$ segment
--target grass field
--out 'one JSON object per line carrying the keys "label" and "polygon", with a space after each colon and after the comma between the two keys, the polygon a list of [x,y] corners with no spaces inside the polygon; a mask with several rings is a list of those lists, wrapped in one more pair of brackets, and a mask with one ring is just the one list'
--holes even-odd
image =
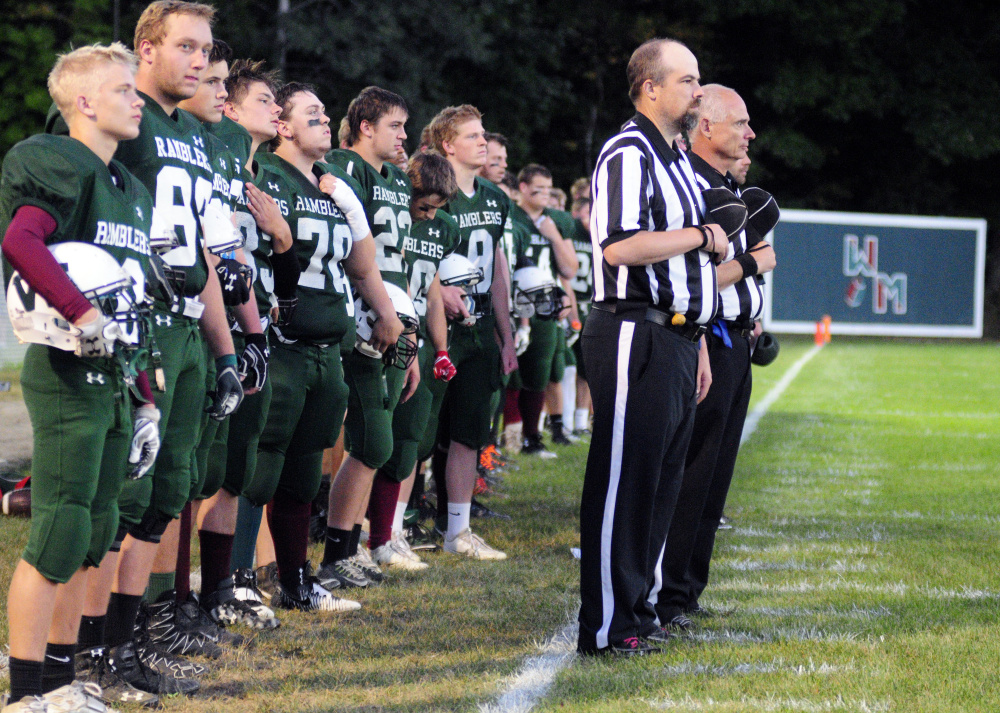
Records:
{"label": "grass field", "polygon": [[[693,635],[654,657],[633,661],[560,659],[564,665],[533,711],[1000,711],[1000,560],[995,553],[1000,533],[1000,378],[998,345],[837,339],[811,359],[763,419],[742,452],[727,509],[735,529],[719,533],[712,581],[702,602],[717,612]],[[422,574],[398,576],[382,589],[358,594],[365,608],[351,615],[285,614],[282,629],[257,637],[254,650],[229,654],[204,681],[203,696],[165,701],[167,711],[465,711],[493,708],[526,660],[536,662],[544,642],[572,622],[578,602],[577,565],[568,551],[578,543],[577,510],[586,448],[574,446],[549,463],[520,460],[521,470],[507,474],[508,496],[491,504],[515,518],[513,523],[484,523],[478,531],[511,556],[506,563],[470,563],[441,554],[428,556],[432,568]],[[754,373],[756,403],[811,344],[786,338],[778,362]],[[26,535],[26,522],[3,519],[0,526],[8,544],[0,554],[0,582],[6,583]]]}

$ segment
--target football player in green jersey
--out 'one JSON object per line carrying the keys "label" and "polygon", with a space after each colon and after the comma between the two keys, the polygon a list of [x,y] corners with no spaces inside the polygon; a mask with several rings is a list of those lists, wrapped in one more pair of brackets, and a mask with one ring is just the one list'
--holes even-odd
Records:
{"label": "football player in green jersey", "polygon": [[[575,301],[576,314],[571,316],[571,320],[575,319],[580,325],[579,332],[581,332],[589,312],[593,289],[593,273],[592,266],[593,248],[590,237],[590,197],[581,197],[576,199],[571,207],[575,225],[572,241],[578,258],[579,267],[575,276],[569,282]],[[577,339],[571,344],[576,364],[575,386],[576,392],[573,431],[574,435],[581,436],[590,435],[591,398],[582,356],[581,340]]]}
{"label": "football player in green jersey", "polygon": [[[382,574],[358,546],[364,516],[376,471],[386,463],[393,451],[392,413],[398,402],[410,399],[420,380],[420,365],[415,358],[405,373],[353,348],[343,358],[345,377],[350,391],[348,408],[344,427],[346,457],[330,485],[326,547],[319,575],[321,583],[332,586],[334,579],[342,586],[364,586],[366,569],[377,582]],[[327,161],[341,168],[362,186],[362,202],[376,245],[376,260],[382,279],[406,291],[408,287],[404,246],[410,235],[410,180],[393,162],[406,137],[405,126],[409,111],[402,96],[378,87],[367,87],[352,100],[347,111],[350,149],[336,149],[327,154]]]}
{"label": "football player in green jersey", "polygon": [[[264,606],[256,589],[252,566],[252,551],[262,510],[256,507],[244,518],[249,530],[243,535],[251,554],[240,553],[234,558],[242,563],[232,575],[228,556],[235,548],[239,499],[246,479],[255,471],[257,444],[266,421],[272,386],[269,378],[258,393],[247,397],[230,419],[227,441],[213,443],[209,463],[210,480],[222,483],[222,487],[202,504],[198,512],[199,537],[202,545],[202,587],[200,602],[218,620],[239,621],[254,628],[272,628],[277,621],[269,607]],[[253,261],[253,284],[260,325],[270,325],[272,294],[276,295],[286,314],[293,303],[300,270],[289,229],[274,198],[260,190],[255,184],[277,186],[276,176],[256,163],[255,156],[259,146],[275,137],[281,108],[275,101],[276,73],[264,70],[264,62],[237,60],[233,64],[225,83],[228,96],[224,106],[225,116],[217,127],[225,127],[218,135],[239,137],[241,132],[252,139],[242,162],[245,200],[237,203],[235,217]],[[243,343],[242,331],[233,331],[234,342]],[[244,606],[233,602],[234,597],[244,601]]]}
{"label": "football player in green jersey", "polygon": [[344,382],[339,345],[355,329],[354,308],[347,277],[376,315],[369,343],[375,351],[383,353],[395,346],[404,328],[387,293],[375,261],[375,245],[359,198],[360,186],[338,167],[321,162],[331,147],[330,120],[314,90],[308,85],[290,82],[279,90],[276,102],[282,106],[274,154],[257,155],[258,164],[270,166],[279,176],[280,205],[292,228],[302,272],[298,285],[298,305],[289,323],[272,328],[276,340],[271,361],[273,395],[265,428],[259,442],[256,470],[244,493],[259,506],[272,500],[267,512],[274,541],[280,587],[271,603],[286,608],[341,611],[359,606],[332,596],[311,574],[307,553],[311,504],[320,486],[323,449],[334,445],[347,405],[347,387]]}
{"label": "football player in green jersey", "polygon": [[[133,478],[147,471],[156,455],[159,417],[144,372],[137,389],[134,437],[132,397],[125,381],[127,342],[139,338],[139,324],[121,321],[124,296],[142,303],[150,255],[149,235],[154,203],[146,188],[113,158],[119,142],[138,136],[143,102],[135,90],[135,56],[118,43],[109,47],[83,47],[59,58],[49,77],[49,91],[68,126],[70,136],[39,135],[18,144],[5,156],[0,191],[0,220],[6,276],[15,299],[9,305],[16,331],[31,343],[26,354],[21,381],[34,432],[31,527],[27,547],[13,574],[8,602],[11,689],[4,710],[45,710],[34,698],[53,691],[95,711],[105,707],[73,687],[76,644],[88,575],[103,560],[118,528],[117,497],[129,469]],[[118,286],[98,299],[81,279]],[[84,242],[101,261],[73,247]],[[136,699],[156,700],[136,691]],[[63,249],[57,257],[47,246]]]}
{"label": "football player in green jersey", "polygon": [[[215,11],[211,6],[174,0],[157,0],[144,10],[135,29],[134,45],[140,62],[135,81],[146,103],[139,137],[120,144],[115,155],[150,189],[160,219],[177,234],[177,246],[163,254],[174,278],[177,300],[154,304],[154,331],[163,359],[157,371],[157,404],[163,415],[163,443],[153,470],[152,482],[134,481],[124,487],[120,504],[124,533],[107,616],[106,640],[111,647],[127,644],[133,640],[138,606],[147,587],[160,540],[168,526],[180,528],[176,520],[187,502],[190,489],[192,456],[197,440],[205,398],[206,363],[203,339],[208,342],[218,370],[212,408],[215,418],[224,418],[238,406],[243,394],[218,277],[205,258],[205,230],[214,177],[200,122],[176,105],[194,95],[207,66],[213,44],[211,27]],[[150,638],[172,653],[220,653],[210,634],[182,632],[177,626],[173,591],[150,610]],[[164,548],[165,556],[175,557],[176,546]]]}
{"label": "football player in green jersey", "polygon": [[[562,190],[553,188],[550,197],[550,206],[545,209],[544,214],[552,219],[560,233],[572,247],[577,257],[577,270],[571,278],[561,275],[559,279],[569,303],[569,313],[560,325],[561,332],[553,369],[546,391],[545,400],[548,426],[552,443],[566,445],[578,441],[577,437],[566,433],[563,423],[563,413],[572,415],[576,389],[575,376],[577,367],[575,356],[569,343],[578,341],[582,328],[576,305],[576,296],[570,283],[585,268],[589,273],[590,261],[586,259],[586,268],[581,265],[576,239],[578,224],[574,217],[563,209],[567,196]],[[586,237],[589,246],[589,232]]]}
{"label": "football player in green jersey", "polygon": [[[526,257],[537,267],[556,278],[573,276],[578,266],[572,244],[561,235],[554,222],[546,214],[552,182],[551,173],[540,164],[528,164],[518,174],[518,208],[512,211],[514,220],[521,223],[529,230],[531,238]],[[564,335],[556,319],[534,315],[529,320],[530,343],[518,358],[521,381],[519,408],[523,421],[522,454],[551,455],[544,446],[537,428],[545,399],[545,394],[557,357],[561,352]]]}
{"label": "football player in green jersey", "polygon": [[[475,287],[475,298],[481,307],[489,306],[489,313],[479,318],[473,326],[453,325],[450,352],[458,373],[449,385],[441,427],[448,445],[448,455],[445,473],[446,492],[439,491],[439,515],[443,521],[442,501],[447,500],[447,528],[444,550],[476,559],[504,559],[506,554],[491,547],[471,532],[469,522],[479,448],[488,444],[492,412],[491,399],[501,385],[501,373],[511,373],[517,365],[510,325],[510,278],[503,245],[509,218],[509,199],[495,185],[477,176],[486,161],[487,145],[480,112],[470,105],[444,108],[433,120],[428,133],[435,149],[449,160],[455,172],[459,190],[445,208],[459,223],[461,242],[457,250],[484,271],[484,280]],[[458,312],[446,302],[445,307],[452,317]]]}
{"label": "football player in green jersey", "polygon": [[[262,607],[260,617],[250,606],[237,602],[233,586],[219,587],[229,576],[237,503],[234,497],[226,501],[231,518],[222,518],[226,526],[220,528],[219,513],[210,519],[209,530],[204,527],[205,512],[200,507],[201,501],[216,494],[222,486],[226,473],[226,446],[231,418],[221,423],[205,414],[202,419],[202,430],[193,467],[191,501],[182,517],[176,591],[179,602],[188,600],[190,560],[189,545],[192,516],[197,522],[201,556],[202,579],[199,603],[217,622],[243,623],[254,628],[274,628],[278,621]],[[206,72],[196,94],[179,105],[206,126],[206,143],[215,173],[214,196],[233,212],[243,211],[250,221],[240,220],[241,225],[254,220],[246,210],[242,167],[253,147],[253,139],[243,126],[224,118],[225,103],[229,95],[226,85],[232,53],[227,44],[216,38]],[[266,383],[268,348],[251,282],[252,272],[241,247],[221,255],[211,254],[209,258],[219,277],[225,301],[235,317],[234,344],[242,347],[239,370],[246,396],[255,395]],[[233,150],[211,130],[224,121],[229,125],[224,134],[234,142]],[[279,214],[280,229],[291,242],[290,232]],[[243,154],[237,155],[234,150],[243,152],[244,136],[251,142]],[[217,446],[216,457],[208,461],[214,442]],[[209,384],[215,376],[209,362]],[[277,115],[272,99],[271,118]],[[158,561],[153,574],[160,572]],[[266,125],[276,132],[275,124]]]}
{"label": "football player in green jersey", "polygon": [[440,405],[447,383],[456,373],[447,350],[448,328],[440,292],[441,286],[437,271],[441,260],[457,248],[460,237],[457,221],[440,208],[458,191],[454,172],[448,161],[436,153],[422,153],[412,157],[407,170],[412,186],[410,212],[414,222],[410,237],[406,242],[406,259],[410,272],[410,290],[420,321],[420,340],[419,363],[421,379],[416,392],[406,401],[399,404],[392,415],[393,451],[391,457],[376,475],[369,506],[370,532],[368,543],[373,558],[378,565],[414,570],[427,568],[403,537],[403,517],[413,487],[419,447],[426,430],[436,431],[436,403]]}

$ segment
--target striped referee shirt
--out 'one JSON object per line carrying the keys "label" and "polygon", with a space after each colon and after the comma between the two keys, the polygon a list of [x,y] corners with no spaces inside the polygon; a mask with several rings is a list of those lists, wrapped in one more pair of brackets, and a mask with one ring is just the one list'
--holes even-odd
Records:
{"label": "striped referee shirt", "polygon": [[[759,318],[763,307],[763,298],[762,285],[755,276],[749,276],[720,291],[718,318],[736,322],[746,326],[750,322]],[[715,187],[726,187],[740,197],[739,186],[728,175],[724,177],[713,167],[692,151],[688,155],[699,186],[702,190]],[[746,252],[748,241],[747,231],[745,227],[735,239],[731,241],[731,247],[726,262]]]}
{"label": "striped referee shirt", "polygon": [[594,260],[594,302],[614,303],[621,301],[644,303],[665,311],[684,314],[689,322],[708,324],[717,311],[717,284],[714,264],[706,251],[694,250],[651,265],[613,267],[603,260],[603,247],[627,239],[641,231],[669,231],[703,224],[704,202],[688,157],[668,144],[651,120],[637,113],[621,130],[604,145],[593,175],[592,186],[591,235]]}

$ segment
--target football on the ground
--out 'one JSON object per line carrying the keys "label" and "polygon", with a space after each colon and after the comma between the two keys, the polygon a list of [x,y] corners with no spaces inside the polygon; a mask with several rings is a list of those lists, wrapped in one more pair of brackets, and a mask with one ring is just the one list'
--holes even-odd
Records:
{"label": "football on the ground", "polygon": [[2,510],[3,514],[13,516],[30,517],[31,511],[31,491],[29,487],[17,490],[13,490],[3,495],[2,502]]}

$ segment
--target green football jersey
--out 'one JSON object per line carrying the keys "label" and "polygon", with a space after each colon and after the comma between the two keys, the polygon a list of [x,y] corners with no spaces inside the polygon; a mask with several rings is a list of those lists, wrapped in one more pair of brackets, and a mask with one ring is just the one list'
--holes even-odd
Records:
{"label": "green football jersey", "polygon": [[219,123],[205,125],[208,132],[222,141],[237,160],[236,174],[239,175],[245,162],[249,157],[252,146],[252,138],[247,130],[242,126],[224,115]]}
{"label": "green football jersey", "polygon": [[571,240],[579,263],[577,272],[570,282],[579,304],[591,302],[593,293],[593,248],[589,228],[578,220],[574,219],[574,229]]}
{"label": "green football jersey", "polygon": [[157,212],[175,229],[179,245],[162,256],[166,262],[186,273],[184,296],[196,296],[202,292],[207,280],[207,265],[202,252],[203,240],[198,216],[213,194],[215,174],[207,149],[204,128],[193,116],[177,108],[169,117],[155,100],[139,91],[145,101],[139,137],[120,143],[115,157],[144,184],[152,195]]}
{"label": "green football jersey", "polygon": [[213,188],[212,199],[217,198],[232,210],[236,210],[237,204],[242,201],[245,205],[242,170],[243,161],[234,153],[226,142],[214,134],[210,128],[215,125],[203,124],[205,135],[206,145],[213,170]]}
{"label": "green football jersey", "polygon": [[[274,291],[274,278],[271,262],[273,252],[272,237],[259,229],[254,218],[246,206],[245,195],[238,201],[234,215],[237,226],[243,237],[245,252],[248,256],[253,274],[253,285],[259,316],[263,317],[267,315],[272,305],[272,295]],[[250,182],[273,197],[281,205],[283,200],[287,206],[288,196],[282,193],[283,179],[271,166],[261,165],[255,161],[256,179],[245,167],[242,174],[243,185]],[[283,212],[287,219],[286,207]]]}
{"label": "green football jersey", "polygon": [[376,261],[383,278],[405,290],[407,286],[407,273],[402,254],[405,242],[410,236],[412,221],[409,211],[411,195],[411,184],[407,174],[393,164],[385,161],[380,174],[356,152],[345,149],[334,149],[325,156],[328,162],[341,168],[358,182],[362,190],[361,199],[376,245]]}
{"label": "green football jersey", "polygon": [[[91,243],[103,249],[118,261],[134,281],[133,291],[136,301],[144,299],[149,271],[149,234],[154,202],[146,188],[116,160],[108,166],[84,144],[70,137],[40,134],[20,142],[5,155],[0,180],[0,242],[17,210],[24,205],[38,206],[56,219],[57,229],[47,240],[48,244],[72,241]],[[139,324],[124,325],[127,341],[138,342]],[[5,290],[10,282],[12,268],[4,261]],[[26,292],[21,299],[32,299]]]}
{"label": "green football jersey", "polygon": [[410,237],[405,242],[405,259],[409,277],[409,293],[420,321],[420,335],[426,337],[426,328],[427,292],[437,272],[440,262],[444,257],[453,253],[459,244],[460,236],[458,225],[454,218],[444,211],[439,209],[432,220],[419,221],[413,224]]}
{"label": "green football jersey", "polygon": [[551,242],[542,235],[529,215],[518,205],[512,203],[511,210],[511,218],[516,230],[520,229],[522,236],[527,235],[527,241],[521,236],[520,240],[518,258],[526,258],[531,264],[554,276],[558,273],[555,269]]}
{"label": "green football jersey", "polygon": [[455,218],[459,225],[461,240],[456,252],[464,255],[475,265],[484,270],[484,280],[472,289],[477,293],[485,293],[489,291],[496,274],[494,255],[496,247],[505,245],[505,235],[509,235],[511,230],[509,219],[511,204],[507,196],[492,183],[479,177],[475,177],[475,193],[470,197],[460,190],[445,207],[446,211]]}
{"label": "green football jersey", "polygon": [[[353,244],[352,233],[341,210],[296,168],[277,155],[258,152],[257,164],[271,170],[273,179],[280,187],[273,189],[262,179],[260,188],[274,197],[291,229],[301,270],[297,292],[298,304],[291,322],[275,330],[280,339],[326,344],[338,343],[354,326],[354,305],[349,282],[341,262],[348,256]],[[338,167],[328,164],[318,163],[312,168],[318,176],[327,171],[348,184],[360,196],[360,186]]]}

